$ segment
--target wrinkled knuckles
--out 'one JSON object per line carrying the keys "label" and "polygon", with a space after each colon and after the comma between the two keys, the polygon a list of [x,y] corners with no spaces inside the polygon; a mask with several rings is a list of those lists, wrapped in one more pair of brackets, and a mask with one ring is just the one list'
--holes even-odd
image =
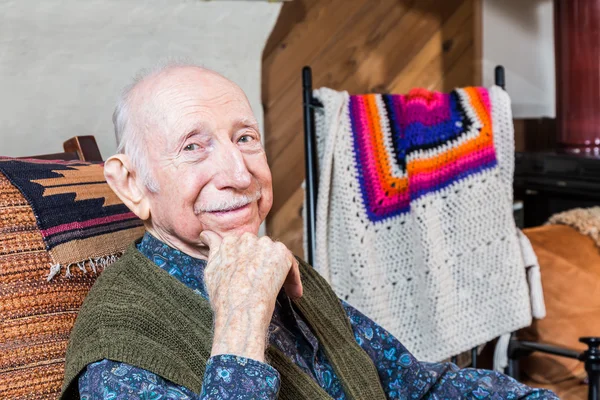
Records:
{"label": "wrinkled knuckles", "polygon": [[257,238],[258,237],[250,232],[244,232],[240,237],[241,239],[248,240]]}
{"label": "wrinkled knuckles", "polygon": [[221,243],[221,247],[226,246],[230,246],[238,241],[238,238],[234,236],[224,236]]}
{"label": "wrinkled knuckles", "polygon": [[262,246],[262,247],[266,247],[272,245],[273,243],[273,241],[267,236],[263,236],[258,239],[258,244]]}
{"label": "wrinkled knuckles", "polygon": [[282,243],[280,242],[275,242],[274,245],[274,249],[279,253],[283,255],[287,256],[289,252],[288,248]]}

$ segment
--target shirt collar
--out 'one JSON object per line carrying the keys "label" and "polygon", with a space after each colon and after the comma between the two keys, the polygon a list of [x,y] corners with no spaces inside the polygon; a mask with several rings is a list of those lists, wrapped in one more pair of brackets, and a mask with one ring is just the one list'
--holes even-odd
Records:
{"label": "shirt collar", "polygon": [[208,298],[204,286],[203,277],[206,261],[192,257],[172,247],[146,232],[137,247],[140,252],[158,266],[163,269],[190,288],[204,297]]}

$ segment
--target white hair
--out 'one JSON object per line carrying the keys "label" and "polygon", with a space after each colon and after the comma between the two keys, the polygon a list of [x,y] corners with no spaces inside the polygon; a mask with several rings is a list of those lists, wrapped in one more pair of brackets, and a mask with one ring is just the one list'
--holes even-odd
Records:
{"label": "white hair", "polygon": [[154,179],[146,154],[146,147],[144,141],[144,133],[142,128],[134,120],[132,110],[132,99],[136,86],[148,78],[159,74],[170,69],[182,67],[193,67],[208,70],[204,67],[183,61],[177,61],[169,60],[158,64],[152,68],[143,70],[138,73],[130,84],[125,87],[118,99],[113,115],[113,120],[114,128],[117,144],[117,152],[128,156],[132,164],[133,169],[137,172],[139,178],[146,188],[152,192],[158,192],[159,188],[158,182]]}

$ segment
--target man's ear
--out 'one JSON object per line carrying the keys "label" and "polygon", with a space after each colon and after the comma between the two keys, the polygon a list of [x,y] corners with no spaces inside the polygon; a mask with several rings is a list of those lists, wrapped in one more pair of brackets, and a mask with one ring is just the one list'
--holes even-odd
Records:
{"label": "man's ear", "polygon": [[140,187],[134,171],[132,170],[130,161],[126,155],[122,154],[117,154],[105,161],[104,168],[104,174],[108,184],[115,193],[131,211],[144,221],[148,220],[150,216],[150,208],[148,196],[148,192],[144,187]]}

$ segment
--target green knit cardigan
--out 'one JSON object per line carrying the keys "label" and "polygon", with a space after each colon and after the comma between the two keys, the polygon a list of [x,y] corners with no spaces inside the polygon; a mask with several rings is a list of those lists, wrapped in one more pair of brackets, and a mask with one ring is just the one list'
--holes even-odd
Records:
{"label": "green knit cardigan", "polygon": [[[66,356],[65,377],[60,399],[78,399],[78,375],[91,363],[104,359],[109,359],[130,364],[147,370],[200,394],[206,364],[211,354],[213,317],[209,303],[182,283],[154,264],[131,245],[121,259],[104,271],[90,291],[81,308],[71,334]],[[305,295],[294,303],[301,312],[317,337],[342,384],[348,399],[385,399],[376,369],[369,357],[355,341],[351,326],[338,298],[324,279],[305,263],[300,260],[300,269]],[[266,358],[281,375],[279,399],[330,399],[327,393],[286,356],[273,346],[268,347]]]}

